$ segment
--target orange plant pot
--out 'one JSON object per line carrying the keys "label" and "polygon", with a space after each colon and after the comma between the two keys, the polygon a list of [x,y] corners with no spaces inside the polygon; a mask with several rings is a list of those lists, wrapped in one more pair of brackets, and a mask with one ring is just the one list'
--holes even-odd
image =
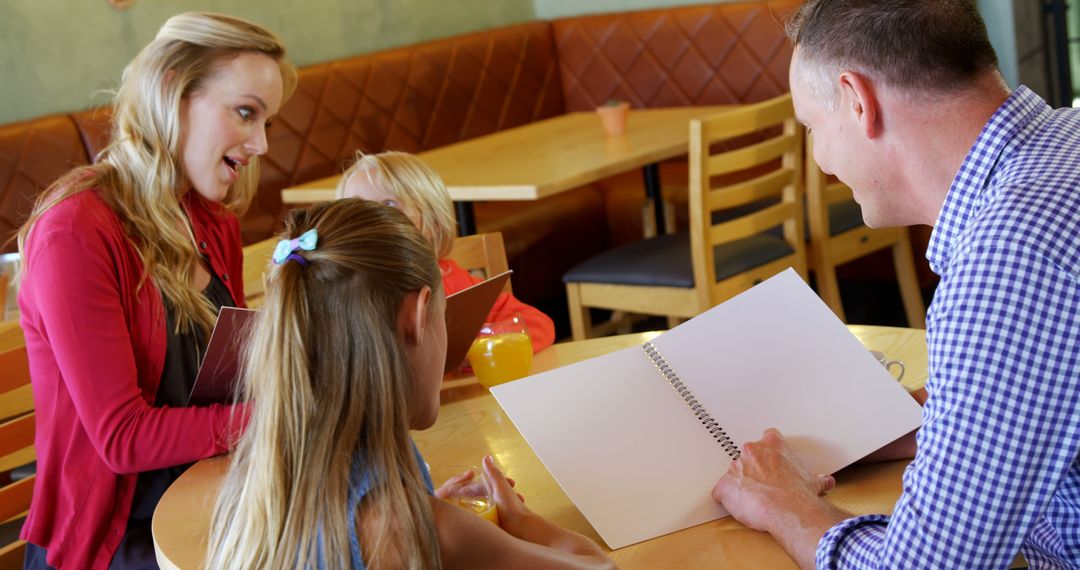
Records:
{"label": "orange plant pot", "polygon": [[599,116],[605,132],[609,135],[619,135],[624,133],[626,128],[630,107],[629,102],[622,102],[617,105],[606,105],[595,108]]}

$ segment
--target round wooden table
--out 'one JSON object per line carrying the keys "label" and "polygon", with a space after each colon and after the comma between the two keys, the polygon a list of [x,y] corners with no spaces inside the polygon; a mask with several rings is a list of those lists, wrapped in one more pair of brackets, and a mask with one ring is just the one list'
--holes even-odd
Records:
{"label": "round wooden table", "polygon": [[[517,488],[526,498],[531,509],[559,525],[586,535],[601,544],[600,538],[559,487],[488,392],[471,378],[448,381],[444,386],[439,418],[433,428],[412,434],[428,464],[478,464],[485,453],[494,455],[507,473],[517,479]],[[797,567],[770,535],[748,529],[728,517],[611,552],[621,568],[712,567],[744,569]],[[177,480],[162,497],[153,518],[152,529],[159,565],[163,568],[199,569],[205,554],[208,520],[223,476],[229,465],[227,456],[200,461]],[[852,466],[836,474],[838,485],[827,498],[841,508],[857,514],[890,512],[901,491],[901,476],[907,461]],[[901,359],[907,368],[903,383],[909,390],[923,386],[927,377],[927,354],[924,330],[852,325],[848,327],[868,349],[881,351],[891,359]],[[544,371],[645,342],[660,333],[642,333],[552,345],[534,358],[533,372]]]}

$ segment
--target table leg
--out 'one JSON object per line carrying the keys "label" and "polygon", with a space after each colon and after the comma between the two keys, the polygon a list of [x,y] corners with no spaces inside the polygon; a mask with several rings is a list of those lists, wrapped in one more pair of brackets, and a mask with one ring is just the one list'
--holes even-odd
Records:
{"label": "table leg", "polygon": [[657,235],[661,235],[665,233],[666,229],[663,198],[661,190],[661,184],[659,171],[659,167],[657,163],[651,163],[643,167],[643,172],[647,201],[652,203],[655,216],[656,231]]}
{"label": "table leg", "polygon": [[458,223],[458,236],[466,236],[476,234],[476,226],[473,201],[456,201],[455,204],[456,215]]}

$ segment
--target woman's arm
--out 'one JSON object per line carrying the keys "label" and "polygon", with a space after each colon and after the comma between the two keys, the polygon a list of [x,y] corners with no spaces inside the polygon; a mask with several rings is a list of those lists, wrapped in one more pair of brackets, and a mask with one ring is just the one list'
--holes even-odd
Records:
{"label": "woman's arm", "polygon": [[[215,406],[199,408],[152,408],[144,395],[137,378],[161,371],[145,371],[149,359],[134,350],[135,339],[147,332],[129,330],[130,322],[121,299],[125,292],[122,277],[127,259],[98,234],[73,231],[45,232],[41,226],[28,258],[27,286],[31,288],[38,339],[29,343],[32,370],[45,371],[54,365],[56,382],[43,387],[54,398],[69,398],[84,431],[102,460],[116,473],[133,473],[190,462],[226,451],[231,439],[245,422],[230,422],[230,406]],[[147,326],[155,326],[153,318],[147,318]]]}
{"label": "woman's arm", "polygon": [[607,569],[616,567],[614,563],[596,543],[581,535],[557,526],[529,510],[491,458],[485,457],[483,468],[492,486],[499,514],[501,530],[475,514],[435,498],[431,498],[441,549],[443,566],[448,569],[461,568],[489,568],[530,567],[577,569]]}

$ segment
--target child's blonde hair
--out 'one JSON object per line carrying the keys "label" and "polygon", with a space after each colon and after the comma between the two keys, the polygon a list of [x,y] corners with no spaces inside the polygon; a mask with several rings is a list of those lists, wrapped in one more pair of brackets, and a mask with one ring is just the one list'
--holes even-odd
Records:
{"label": "child's blonde hair", "polygon": [[355,163],[345,171],[338,184],[336,192],[337,199],[345,197],[345,187],[351,176],[358,174],[367,176],[369,182],[398,197],[403,207],[414,209],[417,215],[417,223],[421,232],[430,242],[439,259],[445,258],[449,253],[456,235],[457,227],[451,198],[440,176],[418,157],[408,153],[392,151],[368,155],[358,150]]}
{"label": "child's blonde hair", "polygon": [[344,199],[289,212],[282,238],[296,238],[314,228],[318,233],[314,250],[296,251],[304,262],[288,260],[269,269],[265,303],[252,332],[241,387],[242,397],[250,402],[251,421],[236,448],[213,514],[205,567],[228,570],[315,567],[320,559],[326,568],[347,568],[350,564],[350,534],[358,530],[349,526],[350,472],[359,455],[372,484],[364,504],[369,513],[365,535],[375,538],[363,548],[367,568],[381,568],[394,559],[404,568],[439,568],[440,555],[431,506],[409,434],[418,395],[416,378],[396,329],[397,315],[408,293],[429,287],[438,295],[442,281],[431,246],[402,212],[367,200]]}

